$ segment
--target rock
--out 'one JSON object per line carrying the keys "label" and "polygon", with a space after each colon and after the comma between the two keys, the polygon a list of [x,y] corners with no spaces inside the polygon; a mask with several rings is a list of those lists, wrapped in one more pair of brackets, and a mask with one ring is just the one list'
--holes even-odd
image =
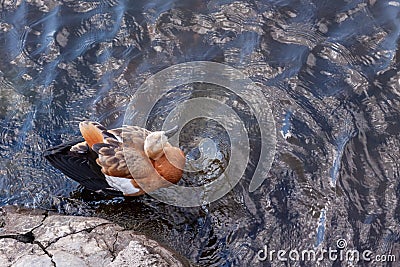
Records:
{"label": "rock", "polygon": [[[129,245],[123,249],[119,252],[116,258],[109,266],[156,266],[160,267],[177,266],[182,266],[174,255],[170,253],[167,249],[159,245],[156,241],[149,239],[143,235],[139,236],[136,236],[136,240],[132,240],[131,235],[127,232],[119,233],[118,236],[119,243],[126,243],[129,239]],[[125,241],[121,240],[125,239]]]}
{"label": "rock", "polygon": [[150,252],[147,247],[146,247],[141,243],[137,241],[131,241],[127,247],[121,251],[113,262],[109,266],[115,267],[122,266],[151,266],[166,267],[170,266],[168,262],[163,259],[160,255]]}
{"label": "rock", "polygon": [[15,212],[16,208],[9,206],[11,207],[6,207],[0,210],[0,235],[11,234],[17,234],[29,232],[40,225],[46,216],[46,212],[38,210],[30,210],[22,208],[18,208],[18,212]]}
{"label": "rock", "polygon": [[29,210],[13,207],[2,207],[0,211],[0,266],[66,266],[70,267],[101,266],[188,266],[187,262],[180,256],[143,235],[138,234],[133,231],[124,229],[120,226],[101,218],[91,217],[66,216],[54,214],[49,214],[45,211]]}
{"label": "rock", "polygon": [[40,242],[46,247],[63,237],[79,233],[83,231],[87,232],[98,227],[102,225],[107,225],[111,223],[103,219],[97,218],[84,217],[76,216],[66,216],[59,215],[55,216],[50,216],[43,221],[41,227],[34,229],[33,232],[35,239]]}
{"label": "rock", "polygon": [[23,243],[15,239],[9,238],[2,238],[0,241],[0,266],[54,266],[51,261],[51,258],[45,254],[45,252],[36,244]]}

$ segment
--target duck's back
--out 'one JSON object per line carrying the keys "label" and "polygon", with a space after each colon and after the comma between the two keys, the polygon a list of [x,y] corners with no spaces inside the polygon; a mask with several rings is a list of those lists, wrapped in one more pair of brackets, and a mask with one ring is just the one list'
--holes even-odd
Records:
{"label": "duck's back", "polygon": [[[80,129],[84,139],[60,145],[49,149],[45,152],[45,156],[53,166],[59,169],[69,177],[78,182],[88,189],[94,191],[114,195],[123,195],[134,196],[144,194],[141,185],[147,192],[169,185],[169,183],[177,183],[182,176],[185,159],[182,151],[178,148],[168,145],[165,149],[166,154],[156,161],[150,160],[144,151],[144,143],[146,138],[151,132],[143,128],[136,126],[129,126],[108,130],[100,124],[96,122],[80,122]],[[169,181],[167,183],[160,175]]]}

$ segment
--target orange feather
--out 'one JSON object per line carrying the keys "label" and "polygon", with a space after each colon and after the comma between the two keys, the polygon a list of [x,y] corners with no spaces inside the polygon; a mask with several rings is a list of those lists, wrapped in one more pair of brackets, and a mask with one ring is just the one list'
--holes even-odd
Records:
{"label": "orange feather", "polygon": [[84,122],[83,122],[79,124],[79,126],[80,130],[83,137],[89,146],[92,147],[94,144],[103,142],[103,136],[101,130],[99,129],[94,125],[90,123]]}

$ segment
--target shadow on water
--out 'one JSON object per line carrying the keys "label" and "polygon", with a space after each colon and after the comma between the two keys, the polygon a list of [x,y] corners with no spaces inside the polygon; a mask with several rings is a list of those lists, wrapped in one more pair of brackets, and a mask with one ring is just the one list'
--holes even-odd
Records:
{"label": "shadow on water", "polygon": [[[278,258],[260,262],[256,255],[265,245],[271,250],[295,250],[336,248],[337,239],[345,239],[349,247],[361,251],[369,249],[375,254],[395,254],[399,259],[400,187],[400,101],[398,37],[400,29],[399,6],[396,1],[250,1],[211,0],[207,1],[147,1],[51,2],[4,1],[0,3],[0,154],[0,205],[15,204],[54,210],[64,214],[97,215],[148,235],[176,250],[196,264],[207,266],[280,266]],[[48,147],[72,140],[79,134],[78,123],[83,120],[96,120],[109,127],[121,126],[130,95],[150,76],[171,65],[195,60],[205,60],[223,63],[239,69],[259,85],[273,111],[277,129],[277,151],[273,165],[262,186],[253,193],[248,192],[249,183],[259,156],[260,130],[254,117],[246,106],[223,89],[205,84],[184,85],[169,92],[154,108],[148,123],[149,128],[158,129],[172,105],[184,100],[201,96],[214,97],[232,106],[246,124],[250,138],[251,154],[245,176],[233,190],[217,202],[195,208],[179,208],[161,203],[148,196],[132,199],[102,199],[82,189],[43,160],[42,151]],[[204,183],[219,174],[231,157],[230,140],[219,122],[203,118],[189,122],[181,133],[180,145],[190,159],[210,168],[202,173],[186,175],[181,183],[188,185]],[[217,146],[218,156],[213,162],[201,161],[199,142],[204,137],[210,138]],[[325,259],[320,262],[321,266],[346,266],[352,262]],[[287,266],[310,266],[310,261],[287,261]],[[369,264],[362,260],[360,266]]]}

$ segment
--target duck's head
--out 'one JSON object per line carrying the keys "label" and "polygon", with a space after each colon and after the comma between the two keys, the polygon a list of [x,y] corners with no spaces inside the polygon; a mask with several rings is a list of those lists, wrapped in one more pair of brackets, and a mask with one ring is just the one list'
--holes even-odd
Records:
{"label": "duck's head", "polygon": [[146,154],[150,159],[155,160],[159,159],[164,153],[163,148],[166,146],[171,146],[168,142],[168,138],[169,138],[175,134],[178,130],[178,126],[176,126],[171,129],[167,131],[156,131],[149,134],[146,138],[144,142],[144,150]]}

